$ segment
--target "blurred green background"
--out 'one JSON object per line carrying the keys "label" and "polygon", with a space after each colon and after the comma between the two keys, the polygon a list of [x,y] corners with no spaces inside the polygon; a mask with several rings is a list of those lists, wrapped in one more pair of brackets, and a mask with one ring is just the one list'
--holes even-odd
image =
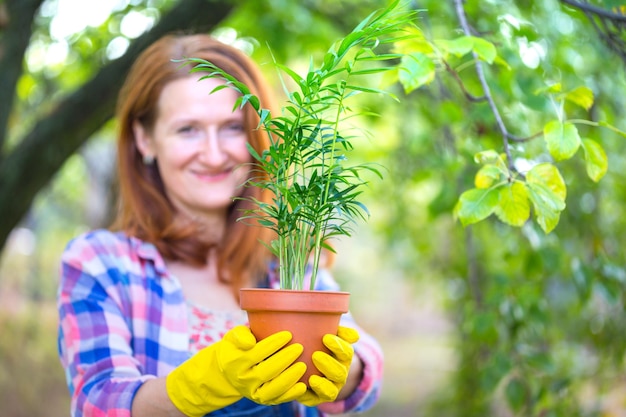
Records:
{"label": "blurred green background", "polygon": [[[371,213],[371,221],[357,226],[353,237],[336,242],[338,254],[333,274],[352,295],[352,309],[359,322],[379,339],[387,356],[382,400],[365,416],[481,416],[626,416],[626,382],[623,375],[626,344],[625,287],[625,224],[626,139],[610,129],[581,125],[581,135],[601,143],[609,160],[608,174],[597,184],[587,177],[582,156],[557,164],[567,184],[567,205],[554,232],[546,235],[532,220],[520,227],[507,226],[493,217],[463,229],[452,212],[460,193],[472,187],[477,168],[472,155],[487,148],[502,151],[503,139],[488,103],[468,101],[467,94],[482,95],[470,55],[451,62],[454,73],[441,66],[431,83],[407,95],[394,85],[399,101],[372,98],[360,104],[381,115],[359,121],[372,134],[359,143],[354,158],[379,163],[386,168],[384,180],[373,179],[364,199]],[[67,241],[82,231],[107,225],[114,205],[114,99],[129,61],[151,37],[170,30],[207,31],[244,49],[263,65],[270,79],[277,81],[270,59],[302,69],[371,12],[387,3],[382,0],[265,0],[253,1],[163,0],[0,0],[0,241],[4,242],[0,260],[0,417],[69,416],[69,397],[56,351],[56,291],[60,255]],[[569,91],[584,84],[594,92],[594,105],[587,111],[565,109],[576,117],[626,129],[624,117],[626,52],[622,31],[626,18],[620,1],[431,0],[406,2],[419,11],[416,24],[429,39],[453,39],[462,34],[459,16],[466,17],[475,35],[493,43],[505,65],[483,66],[495,103],[510,133],[520,138],[532,137],[562,111],[536,91],[558,82]],[[540,135],[532,139],[510,142],[517,167],[550,160]]]}

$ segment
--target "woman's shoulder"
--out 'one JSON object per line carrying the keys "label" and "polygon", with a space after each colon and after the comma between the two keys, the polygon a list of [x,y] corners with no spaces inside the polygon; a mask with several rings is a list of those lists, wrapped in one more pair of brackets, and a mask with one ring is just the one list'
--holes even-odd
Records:
{"label": "woman's shoulder", "polygon": [[81,253],[86,254],[90,252],[96,253],[101,252],[109,252],[117,250],[129,250],[132,246],[132,238],[128,236],[123,232],[115,232],[105,229],[95,229],[83,233],[75,237],[69,241],[65,249],[65,253]]}
{"label": "woman's shoulder", "polygon": [[142,241],[123,232],[112,231],[105,229],[96,229],[81,234],[73,238],[67,245],[62,256],[63,264],[75,266],[82,269],[88,266],[97,269],[107,269],[116,266],[124,265],[128,267],[139,262],[142,258],[154,258],[158,256],[153,245]]}

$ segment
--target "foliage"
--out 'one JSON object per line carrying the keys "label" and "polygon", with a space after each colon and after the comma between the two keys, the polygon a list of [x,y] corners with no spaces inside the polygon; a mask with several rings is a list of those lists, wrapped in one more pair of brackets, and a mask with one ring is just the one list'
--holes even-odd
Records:
{"label": "foliage", "polygon": [[[387,234],[391,254],[409,251],[410,255],[398,261],[409,276],[446,281],[449,289],[449,311],[457,328],[459,364],[452,389],[433,400],[433,410],[442,415],[589,416],[612,412],[609,398],[623,389],[617,374],[624,371],[623,355],[626,340],[619,330],[623,325],[625,260],[620,244],[624,224],[619,208],[624,197],[624,124],[620,117],[624,71],[617,58],[606,51],[581,12],[554,2],[437,2],[422,2],[422,43],[413,42],[411,47],[425,54],[414,62],[425,62],[422,80],[410,94],[407,108],[398,108],[402,139],[395,144],[386,161],[396,182],[393,188],[380,188],[381,200],[397,202],[386,207],[388,221],[378,231]],[[453,215],[467,226],[457,228]],[[463,34],[460,38],[452,33],[457,27]],[[464,52],[459,57],[449,50]],[[534,221],[527,220],[534,210]]]}
{"label": "foliage", "polygon": [[[499,56],[495,44],[484,38],[471,35],[471,31],[466,23],[465,35],[451,39],[429,40],[420,29],[416,29],[416,37],[401,41],[397,46],[404,54],[405,68],[413,68],[411,73],[404,72],[397,75],[408,93],[434,81],[438,67],[453,76],[467,96],[476,102],[488,101],[504,143],[504,151],[500,153],[494,149],[480,151],[474,157],[474,161],[481,165],[474,179],[475,188],[463,192],[460,196],[454,212],[464,226],[483,220],[493,214],[502,221],[512,226],[522,227],[530,217],[532,207],[538,224],[547,233],[553,230],[558,223],[560,214],[565,208],[567,189],[565,181],[555,163],[572,158],[580,150],[585,163],[587,175],[596,183],[606,174],[608,162],[604,149],[595,139],[581,137],[576,124],[608,128],[626,137],[625,133],[604,121],[595,122],[584,119],[568,119],[565,110],[566,103],[571,103],[587,111],[593,106],[594,99],[592,90],[586,86],[577,86],[569,91],[563,91],[562,83],[553,83],[535,93],[546,96],[554,111],[554,118],[546,118],[542,133],[523,138],[511,135],[499,112],[483,72],[482,64],[497,65],[510,70],[509,62]],[[478,97],[470,95],[462,80],[468,76],[459,72],[474,65],[483,93]],[[542,137],[545,142],[545,149],[536,149],[533,155],[527,151],[527,143]],[[545,162],[546,151],[551,159]],[[519,144],[513,149],[512,143]]]}
{"label": "foliage", "polygon": [[276,64],[277,68],[298,87],[290,92],[286,82],[282,82],[288,99],[279,116],[273,116],[243,83],[206,60],[189,58],[195,65],[191,72],[210,72],[204,78],[222,77],[226,82],[215,89],[232,88],[240,94],[235,107],[242,107],[249,103],[259,116],[259,127],[268,135],[270,146],[260,154],[249,144],[248,148],[256,162],[258,171],[246,185],[269,190],[273,200],[271,204],[252,198],[255,209],[246,211],[239,221],[256,220],[253,224],[272,229],[277,237],[268,246],[279,262],[280,288],[304,290],[306,275],[311,257],[312,271],[309,288],[313,290],[323,248],[332,250],[327,240],[339,236],[350,236],[352,222],[357,218],[366,219],[367,209],[358,199],[366,182],[361,175],[364,170],[381,175],[374,166],[363,164],[346,166],[348,155],[353,149],[353,141],[361,132],[353,128],[344,134],[347,120],[363,115],[365,111],[357,111],[349,104],[361,94],[385,95],[386,91],[366,86],[364,78],[390,71],[389,62],[401,60],[402,54],[378,52],[381,48],[405,38],[405,31],[412,19],[413,12],[400,9],[397,1],[386,8],[373,13],[361,22],[351,33],[335,42],[326,54],[319,69],[311,66],[304,77],[286,65]]}

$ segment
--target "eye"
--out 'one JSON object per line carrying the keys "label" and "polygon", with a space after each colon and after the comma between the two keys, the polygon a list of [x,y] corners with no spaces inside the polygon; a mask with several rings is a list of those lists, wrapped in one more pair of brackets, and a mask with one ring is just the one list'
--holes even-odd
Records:
{"label": "eye", "polygon": [[236,122],[230,122],[222,126],[221,131],[224,136],[229,137],[240,136],[244,134],[245,130],[244,126],[242,122],[234,121]]}
{"label": "eye", "polygon": [[234,122],[226,125],[226,129],[229,131],[238,132],[242,132],[244,131],[244,127],[243,123],[239,122]]}
{"label": "eye", "polygon": [[177,129],[177,133],[184,135],[189,135],[195,132],[196,130],[196,128],[194,126],[190,125],[186,125]]}

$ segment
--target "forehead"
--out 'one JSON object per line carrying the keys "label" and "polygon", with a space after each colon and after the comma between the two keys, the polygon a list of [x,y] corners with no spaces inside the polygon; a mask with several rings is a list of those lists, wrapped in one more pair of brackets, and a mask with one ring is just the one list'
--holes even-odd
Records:
{"label": "forehead", "polygon": [[200,76],[195,74],[174,80],[166,84],[161,92],[157,105],[159,116],[169,116],[185,114],[191,116],[206,115],[204,116],[212,115],[222,117],[238,117],[242,116],[242,111],[238,109],[233,113],[233,108],[238,97],[238,93],[230,88],[224,88],[218,91],[211,92],[217,87],[224,84],[223,80],[211,78],[200,80]]}

